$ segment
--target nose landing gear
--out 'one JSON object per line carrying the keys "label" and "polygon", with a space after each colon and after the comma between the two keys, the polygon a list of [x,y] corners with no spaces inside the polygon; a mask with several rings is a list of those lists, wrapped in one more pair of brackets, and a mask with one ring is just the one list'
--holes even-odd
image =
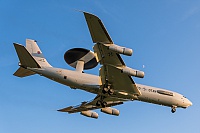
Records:
{"label": "nose landing gear", "polygon": [[176,112],[176,106],[172,106],[171,108],[171,112],[174,113]]}

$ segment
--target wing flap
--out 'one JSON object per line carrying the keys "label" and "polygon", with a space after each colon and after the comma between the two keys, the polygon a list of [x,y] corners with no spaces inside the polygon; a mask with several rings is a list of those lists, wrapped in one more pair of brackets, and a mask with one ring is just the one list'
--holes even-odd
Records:
{"label": "wing flap", "polygon": [[106,82],[105,79],[111,84],[112,84],[112,88],[116,91],[121,92],[125,92],[129,94],[130,95],[134,95],[138,96],[142,94],[141,93],[138,89],[135,83],[131,77],[126,74],[122,73],[121,70],[113,66],[107,65],[103,65],[105,66],[102,66],[100,70],[100,74],[102,81],[102,83],[105,83]]}
{"label": "wing flap", "polygon": [[106,44],[96,43],[93,48],[95,53],[96,53],[97,58],[102,66],[100,70],[100,75],[102,82],[102,84],[106,84],[107,80],[108,82],[108,83],[112,84],[115,91],[120,91],[132,94],[133,95],[137,95],[137,96],[141,95],[141,94],[132,78],[128,75],[124,73],[122,73],[120,69],[117,68],[120,67],[124,67],[126,66],[121,57],[119,54],[107,48],[107,45],[113,45],[111,44]]}

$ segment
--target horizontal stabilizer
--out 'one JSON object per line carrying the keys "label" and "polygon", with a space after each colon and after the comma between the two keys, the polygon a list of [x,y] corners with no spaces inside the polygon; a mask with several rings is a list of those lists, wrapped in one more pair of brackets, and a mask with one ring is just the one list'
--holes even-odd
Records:
{"label": "horizontal stabilizer", "polygon": [[18,57],[20,61],[20,66],[24,67],[25,68],[29,67],[32,68],[41,68],[40,66],[30,54],[24,46],[19,44],[14,43],[14,46],[16,50]]}
{"label": "horizontal stabilizer", "polygon": [[24,77],[29,76],[35,74],[35,72],[33,72],[27,69],[21,67],[12,75],[19,77]]}
{"label": "horizontal stabilizer", "polygon": [[44,56],[42,52],[37,44],[35,40],[27,39],[26,40],[26,49],[34,59],[39,65],[41,67],[52,67],[47,61]]}

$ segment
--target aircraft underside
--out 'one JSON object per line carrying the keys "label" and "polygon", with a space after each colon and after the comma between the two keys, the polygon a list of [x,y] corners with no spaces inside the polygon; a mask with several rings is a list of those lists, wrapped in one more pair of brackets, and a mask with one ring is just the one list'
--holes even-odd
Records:
{"label": "aircraft underside", "polygon": [[[152,87],[139,84],[136,84],[132,77],[139,78],[144,78],[145,72],[131,68],[127,66],[121,57],[121,55],[128,56],[132,56],[133,50],[130,48],[123,47],[115,44],[109,35],[101,20],[96,16],[89,13],[83,12],[85,17],[92,40],[94,44],[93,51],[88,50],[83,48],[74,48],[69,50],[64,54],[64,58],[67,64],[74,68],[74,71],[65,69],[57,68],[52,67],[47,61],[37,44],[35,40],[26,39],[26,47],[20,44],[14,43],[15,49],[20,61],[18,70],[14,74],[15,76],[20,77],[24,77],[36,74],[46,77],[52,80],[68,86],[73,89],[80,89],[92,93],[96,94],[96,97],[90,101],[86,101],[77,106],[71,106],[57,110],[62,112],[75,113],[80,112],[82,115],[93,118],[98,118],[98,114],[90,110],[100,109],[104,113],[119,116],[119,110],[111,107],[125,103],[124,102],[137,100],[145,102],[157,104],[171,107],[172,114],[175,112],[177,107],[187,108],[193,104],[187,98],[180,94],[175,92],[159,88]],[[99,76],[94,75],[85,73],[85,70],[91,69],[97,66],[98,64],[100,65],[99,72]]]}

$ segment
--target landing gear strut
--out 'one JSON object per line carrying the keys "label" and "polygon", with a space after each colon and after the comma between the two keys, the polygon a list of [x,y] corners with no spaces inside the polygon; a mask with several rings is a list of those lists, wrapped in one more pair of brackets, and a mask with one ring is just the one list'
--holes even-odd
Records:
{"label": "landing gear strut", "polygon": [[99,99],[96,103],[96,106],[100,106],[101,105],[101,101]]}
{"label": "landing gear strut", "polygon": [[176,112],[176,106],[172,106],[171,108],[171,112],[174,113]]}
{"label": "landing gear strut", "polygon": [[106,107],[107,103],[104,101],[98,100],[96,104],[96,106],[102,106],[103,108]]}
{"label": "landing gear strut", "polygon": [[[111,88],[111,84],[107,83],[106,83],[103,88],[102,93],[104,94],[108,93],[110,95],[114,94],[114,90],[112,89]],[[108,81],[107,80],[107,82],[108,82]]]}
{"label": "landing gear strut", "polygon": [[106,107],[107,104],[104,100],[101,104],[101,105],[103,108]]}
{"label": "landing gear strut", "polygon": [[99,99],[96,103],[96,106],[102,106],[103,108],[106,107],[107,103],[107,102],[104,101],[104,98],[106,97],[102,96],[101,95],[100,101]]}
{"label": "landing gear strut", "polygon": [[102,87],[102,95],[100,97],[100,101],[99,99],[96,103],[96,106],[100,106],[104,108],[105,106],[106,108],[107,102],[104,101],[105,97],[106,99],[107,94],[111,95],[114,94],[114,90],[112,88],[110,82],[109,84],[107,79],[105,83]]}

